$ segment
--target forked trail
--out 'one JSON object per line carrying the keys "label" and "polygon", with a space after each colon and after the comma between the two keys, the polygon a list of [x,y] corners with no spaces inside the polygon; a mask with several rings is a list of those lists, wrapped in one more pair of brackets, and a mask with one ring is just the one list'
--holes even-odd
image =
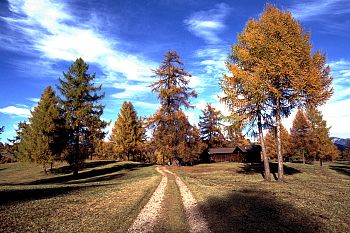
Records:
{"label": "forked trail", "polygon": [[129,228],[128,232],[152,232],[154,228],[157,223],[157,219],[159,219],[162,207],[167,205],[162,205],[164,198],[165,191],[168,181],[166,173],[175,177],[175,180],[180,192],[183,204],[186,214],[187,221],[190,229],[189,229],[191,233],[209,233],[211,232],[205,219],[203,215],[200,211],[198,207],[197,203],[191,192],[183,181],[176,174],[171,172],[165,167],[156,167],[157,171],[163,175],[162,179],[159,185],[147,204],[143,208],[131,227]]}

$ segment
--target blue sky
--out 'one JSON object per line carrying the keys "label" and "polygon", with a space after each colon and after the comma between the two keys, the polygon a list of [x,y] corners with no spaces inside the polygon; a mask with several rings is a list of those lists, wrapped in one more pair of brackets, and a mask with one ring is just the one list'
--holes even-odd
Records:
{"label": "blue sky", "polygon": [[[232,45],[237,41],[237,33],[241,32],[249,18],[257,18],[264,8],[265,2],[256,0],[243,1],[185,0],[102,0],[98,1],[86,0],[7,0],[0,0],[0,87],[0,126],[5,125],[5,132],[0,136],[4,142],[13,137],[18,122],[27,119],[46,86],[55,85],[76,58],[81,57],[90,65],[89,73],[96,73],[97,83],[103,83],[103,90],[106,94],[104,119],[114,122],[124,99],[131,101],[140,115],[149,117],[158,107],[157,99],[148,86],[156,80],[151,77],[153,69],[157,68],[167,50],[177,49],[185,65],[184,69],[191,73],[190,86],[198,92],[198,98],[191,101],[197,108],[186,112],[192,123],[197,123],[200,111],[208,101],[227,115],[227,109],[219,103],[218,96],[222,95],[218,82],[223,73],[227,72],[224,63]],[[328,60],[334,80],[333,84],[335,93],[328,103],[320,108],[331,129],[331,136],[350,137],[350,49],[350,0],[337,0],[283,1],[269,1],[285,10],[290,10],[307,31],[311,31],[311,39],[314,50],[319,49],[327,54]],[[285,127],[290,128],[294,114],[289,118],[283,120]]]}

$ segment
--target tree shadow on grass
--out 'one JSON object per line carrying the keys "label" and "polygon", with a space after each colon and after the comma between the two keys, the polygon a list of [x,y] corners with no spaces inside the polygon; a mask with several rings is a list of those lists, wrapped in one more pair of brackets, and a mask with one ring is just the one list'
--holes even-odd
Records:
{"label": "tree shadow on grass", "polygon": [[[264,177],[264,167],[262,163],[247,163],[240,167],[241,170],[238,171],[238,173],[249,174],[259,173],[260,174]],[[301,173],[301,171],[297,169],[290,167],[284,164],[283,166],[285,175],[291,175]],[[277,181],[278,165],[277,163],[270,163],[270,171],[273,175]]]}
{"label": "tree shadow on grass", "polygon": [[80,190],[82,189],[98,187],[107,186],[111,184],[107,184],[102,185],[100,184],[98,185],[94,185],[74,186],[70,186],[48,187],[42,188],[44,187],[38,187],[40,188],[35,187],[30,189],[18,189],[4,190],[0,190],[0,205],[13,204],[11,203],[18,202],[23,202],[28,201],[48,198],[57,196],[61,195],[65,195],[74,191]]}
{"label": "tree shadow on grass", "polygon": [[[94,161],[86,163],[83,164],[81,169],[79,170],[83,170],[89,168],[93,168],[101,166],[106,165],[113,163],[117,163],[116,162],[115,160],[106,160],[104,161]],[[51,173],[56,175],[65,174],[69,174],[73,172],[73,170],[71,166],[70,165],[66,165],[58,168],[54,168],[51,170],[50,171]]]}
{"label": "tree shadow on grass", "polygon": [[235,192],[227,196],[220,198],[215,197],[210,199],[200,206],[201,210],[204,212],[210,228],[214,232],[267,232],[271,233],[278,232],[302,232],[306,233],[321,232],[325,232],[324,227],[321,223],[318,223],[316,218],[309,215],[287,203],[277,201],[273,193],[262,191],[244,189]]}
{"label": "tree shadow on grass", "polygon": [[[141,168],[141,167],[152,166],[149,164],[135,164],[131,163],[129,164],[117,164],[111,167],[94,169],[92,170],[81,172],[76,176],[71,175],[65,175],[61,176],[42,179],[30,182],[24,183],[22,184],[27,185],[50,184],[59,183],[84,183],[100,181],[105,181],[117,178],[122,176],[124,174],[111,174],[122,170],[129,170],[129,171]],[[81,181],[79,182],[79,180],[83,180]]]}
{"label": "tree shadow on grass", "polygon": [[329,168],[336,171],[337,172],[344,175],[350,176],[350,165],[339,163],[339,165],[330,165]]}

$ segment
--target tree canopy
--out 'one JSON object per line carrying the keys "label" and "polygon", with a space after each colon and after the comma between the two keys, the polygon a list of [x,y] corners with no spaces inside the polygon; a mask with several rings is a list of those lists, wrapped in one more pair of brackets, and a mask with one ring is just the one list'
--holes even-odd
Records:
{"label": "tree canopy", "polygon": [[155,77],[160,79],[152,84],[152,91],[157,94],[161,106],[153,116],[149,118],[148,123],[153,129],[153,134],[155,147],[159,154],[161,154],[163,164],[167,161],[171,163],[185,159],[183,152],[187,150],[185,145],[191,144],[189,139],[194,131],[192,126],[188,122],[187,118],[181,109],[182,106],[186,109],[192,107],[190,103],[190,98],[197,96],[196,92],[188,86],[189,82],[190,74],[183,69],[183,65],[177,52],[175,51],[168,51],[165,55],[163,60],[158,68],[154,71]]}
{"label": "tree canopy", "polygon": [[51,164],[56,160],[60,158],[61,153],[64,148],[65,129],[64,120],[62,116],[62,112],[59,105],[58,98],[50,85],[44,91],[38,104],[31,113],[31,117],[29,119],[29,125],[28,125],[23,138],[19,146],[19,152],[26,155],[31,160],[39,164],[42,164],[45,172],[46,172],[46,165]]}
{"label": "tree canopy", "polygon": [[119,114],[112,130],[112,135],[111,133],[110,140],[114,146],[114,150],[120,157],[124,159],[131,160],[131,155],[133,160],[135,160],[135,156],[140,148],[140,143],[142,143],[144,139],[144,131],[143,124],[142,120],[138,118],[137,114],[131,102],[124,101]]}
{"label": "tree canopy", "polygon": [[283,164],[281,138],[281,117],[288,116],[294,108],[304,105],[319,105],[324,103],[331,95],[333,91],[331,86],[332,78],[329,73],[329,68],[325,63],[325,55],[318,51],[312,54],[309,33],[305,32],[299,22],[293,18],[291,12],[283,11],[272,5],[268,4],[259,19],[250,19],[242,32],[238,37],[238,41],[233,48],[230,58],[234,63],[227,65],[233,75],[223,77],[222,86],[231,109],[239,109],[237,115],[244,119],[258,119],[259,125],[259,115],[263,112],[263,120],[269,124],[276,125],[278,168],[278,180],[283,181]]}
{"label": "tree canopy", "polygon": [[59,79],[60,84],[57,87],[61,94],[60,102],[62,104],[66,126],[68,133],[68,149],[66,159],[73,167],[74,174],[77,175],[80,164],[88,157],[88,155],[94,152],[95,142],[104,136],[103,130],[107,124],[107,123],[100,118],[103,112],[104,106],[98,102],[104,97],[104,94],[98,94],[102,86],[97,86],[92,82],[95,78],[95,74],[91,75],[87,73],[89,67],[81,57],[72,64],[67,73],[63,73],[65,79]]}
{"label": "tree canopy", "polygon": [[200,116],[199,127],[200,132],[200,136],[203,141],[203,142],[207,144],[208,148],[215,147],[221,147],[224,143],[225,139],[221,131],[220,123],[221,119],[221,112],[213,107],[209,104],[207,104],[205,108],[205,109],[202,110],[202,116]]}

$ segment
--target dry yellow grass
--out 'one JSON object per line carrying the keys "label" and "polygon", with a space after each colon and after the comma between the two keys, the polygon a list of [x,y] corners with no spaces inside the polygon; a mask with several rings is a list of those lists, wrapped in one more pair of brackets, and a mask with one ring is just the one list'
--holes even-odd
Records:
{"label": "dry yellow grass", "polygon": [[[212,232],[334,232],[347,232],[350,226],[348,215],[350,208],[350,179],[346,172],[350,165],[330,163],[322,167],[318,165],[286,164],[286,179],[285,183],[271,182],[265,182],[260,174],[261,170],[259,166],[235,163],[217,163],[190,167],[172,168],[173,171],[180,175],[198,200],[202,210],[207,217]],[[341,166],[343,170],[333,169]]]}
{"label": "dry yellow grass", "polygon": [[[46,177],[36,173],[41,170],[32,169],[32,177],[29,171],[20,170],[27,166],[18,164],[21,168],[13,164],[11,168],[0,170],[2,186],[0,187],[1,203],[0,209],[1,217],[0,232],[126,232],[141,209],[147,202],[159,183],[161,178],[159,174],[155,171],[153,166],[146,166],[136,163],[108,163],[95,167],[91,167],[81,172],[79,179],[75,180],[68,175],[63,175]],[[17,173],[22,171],[27,174],[27,178],[21,178],[22,175],[16,174],[11,175],[11,170],[5,170],[10,169]],[[45,179],[37,180],[32,178],[40,177]],[[2,175],[6,172],[7,178]],[[21,183],[16,185],[15,181]]]}

